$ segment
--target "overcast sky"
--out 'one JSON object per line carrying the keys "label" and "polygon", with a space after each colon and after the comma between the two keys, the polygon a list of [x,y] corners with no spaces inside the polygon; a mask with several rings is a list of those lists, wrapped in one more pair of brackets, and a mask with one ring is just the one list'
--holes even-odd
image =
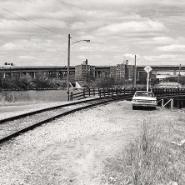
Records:
{"label": "overcast sky", "polygon": [[185,65],[185,0],[0,0],[0,66],[5,62],[13,62],[16,66],[39,65],[61,65],[63,66],[67,64],[67,36],[70,32],[72,37],[71,41],[74,42],[83,39],[90,39],[91,43],[80,42],[71,46],[71,65],[76,65],[88,58],[90,65],[115,65],[129,59],[130,64],[134,64],[134,54],[136,54],[138,64],[143,65]]}

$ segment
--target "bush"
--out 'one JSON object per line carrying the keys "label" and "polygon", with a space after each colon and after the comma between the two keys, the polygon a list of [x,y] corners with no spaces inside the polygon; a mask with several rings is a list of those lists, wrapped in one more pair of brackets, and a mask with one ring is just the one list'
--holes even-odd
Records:
{"label": "bush", "polygon": [[104,79],[99,80],[96,82],[96,86],[99,88],[110,88],[114,86],[115,84],[115,83],[114,79],[110,78],[106,78]]}
{"label": "bush", "polygon": [[165,143],[162,138],[161,128],[157,127],[151,128],[149,126],[150,123],[144,123],[143,125],[142,132],[135,142],[131,143],[121,157],[120,156],[115,159],[108,159],[106,163],[105,170],[105,176],[104,180],[109,184],[113,184],[118,185],[122,184],[125,185],[167,185],[171,182],[176,182],[181,184],[185,184],[183,177],[183,171],[181,171],[176,163],[177,160],[179,160],[179,156],[176,152],[172,151],[169,144]]}
{"label": "bush", "polygon": [[33,79],[29,76],[25,75],[19,79],[1,79],[0,88],[2,89],[15,90],[23,90],[40,89],[44,88],[53,89],[59,89],[57,88],[64,89],[66,87],[66,83],[58,79],[50,79],[42,77],[39,77],[35,79]]}

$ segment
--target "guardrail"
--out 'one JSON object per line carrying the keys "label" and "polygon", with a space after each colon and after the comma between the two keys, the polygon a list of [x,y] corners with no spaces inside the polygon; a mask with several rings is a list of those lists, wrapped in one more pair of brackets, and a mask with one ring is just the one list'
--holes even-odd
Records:
{"label": "guardrail", "polygon": [[131,95],[135,93],[136,89],[126,89],[110,88],[100,88],[98,89],[85,89],[80,92],[75,92],[77,93],[71,92],[70,93],[70,99],[71,101],[77,99],[81,99],[86,98],[92,96],[96,96],[96,95],[100,97],[100,98],[105,97],[109,97],[118,95],[122,95],[129,94]]}
{"label": "guardrail", "polygon": [[185,95],[185,88],[179,88],[175,89],[173,88],[171,89],[154,89],[152,90],[153,92],[158,98],[171,96],[172,97]]}
{"label": "guardrail", "polygon": [[[100,97],[108,97],[112,96],[128,94],[132,95],[137,91],[146,91],[146,89],[135,89],[115,88],[101,88],[97,89],[83,89],[82,91],[78,92],[71,92],[70,95],[70,100],[81,99],[86,98],[92,96],[96,96],[96,95]],[[155,95],[157,98],[166,97],[184,96],[183,95],[185,96],[185,88],[174,89],[158,89],[156,88],[151,90]]]}

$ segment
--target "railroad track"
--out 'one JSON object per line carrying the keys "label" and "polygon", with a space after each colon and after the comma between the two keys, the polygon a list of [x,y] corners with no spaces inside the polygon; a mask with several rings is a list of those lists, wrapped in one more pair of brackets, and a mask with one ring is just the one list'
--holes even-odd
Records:
{"label": "railroad track", "polygon": [[110,103],[110,102],[122,99],[129,100],[131,95],[123,95],[121,96],[110,97],[102,98],[98,98],[80,101],[70,103],[61,105],[59,106],[52,107],[26,113],[21,115],[15,116],[1,120],[0,121],[0,144],[1,144],[14,138],[37,127],[42,125],[43,124],[48,123],[54,120],[78,111],[86,109],[97,106],[98,105]]}

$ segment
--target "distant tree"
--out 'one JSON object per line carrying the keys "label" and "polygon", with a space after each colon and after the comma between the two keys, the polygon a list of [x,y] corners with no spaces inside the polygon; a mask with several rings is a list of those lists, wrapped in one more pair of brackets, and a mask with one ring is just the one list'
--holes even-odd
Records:
{"label": "distant tree", "polygon": [[115,84],[115,80],[112,78],[106,78],[96,81],[96,86],[100,88],[110,88],[114,86]]}

